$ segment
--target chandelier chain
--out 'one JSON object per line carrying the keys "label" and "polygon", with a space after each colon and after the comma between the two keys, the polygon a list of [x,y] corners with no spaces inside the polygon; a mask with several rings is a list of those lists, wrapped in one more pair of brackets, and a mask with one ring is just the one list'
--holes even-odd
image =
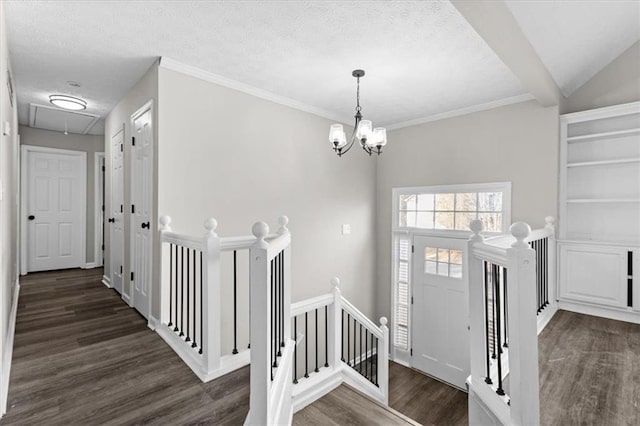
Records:
{"label": "chandelier chain", "polygon": [[361,111],[361,107],[359,102],[360,100],[360,77],[357,77],[357,102],[356,111],[359,112]]}

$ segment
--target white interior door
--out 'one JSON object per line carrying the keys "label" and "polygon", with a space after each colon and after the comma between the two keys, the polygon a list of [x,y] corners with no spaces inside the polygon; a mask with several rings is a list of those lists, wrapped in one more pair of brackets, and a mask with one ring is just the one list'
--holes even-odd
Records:
{"label": "white interior door", "polygon": [[464,264],[466,240],[462,239],[421,236],[415,235],[414,240],[413,267],[413,303],[412,366],[428,374],[460,388],[464,388],[466,379],[470,373],[468,318],[468,282]]}
{"label": "white interior door", "polygon": [[110,256],[111,286],[122,295],[123,289],[124,231],[124,162],[123,158],[124,140],[124,130],[120,129],[111,139],[111,185],[110,204],[111,214],[108,221],[110,225]]}
{"label": "white interior door", "polygon": [[132,252],[133,305],[142,315],[148,318],[150,306],[151,267],[152,245],[151,215],[153,183],[152,164],[153,143],[151,106],[132,116],[133,134],[131,170],[132,182],[131,192],[132,198],[132,218],[131,222]]}
{"label": "white interior door", "polygon": [[86,190],[86,153],[66,153],[54,150],[27,150],[27,247],[27,268],[28,272],[84,267],[84,253],[86,241],[84,232],[85,226]]}

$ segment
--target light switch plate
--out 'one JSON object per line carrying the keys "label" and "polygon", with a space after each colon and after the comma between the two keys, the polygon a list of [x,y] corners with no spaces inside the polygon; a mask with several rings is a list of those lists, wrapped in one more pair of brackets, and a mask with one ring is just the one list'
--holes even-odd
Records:
{"label": "light switch plate", "polygon": [[342,235],[347,235],[351,234],[351,228],[350,224],[343,224],[342,227]]}

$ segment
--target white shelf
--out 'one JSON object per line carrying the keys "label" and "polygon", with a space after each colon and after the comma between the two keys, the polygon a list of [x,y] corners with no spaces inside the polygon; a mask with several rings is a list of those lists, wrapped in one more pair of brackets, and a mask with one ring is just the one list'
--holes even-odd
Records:
{"label": "white shelf", "polygon": [[596,166],[609,165],[624,164],[640,162],[640,157],[636,158],[629,158],[623,159],[605,160],[593,161],[579,162],[567,163],[567,167],[571,168],[572,167],[583,167]]}
{"label": "white shelf", "polygon": [[576,136],[567,137],[566,139],[567,143],[580,142],[588,141],[594,139],[595,139],[624,136],[633,134],[638,133],[640,134],[640,128],[634,128],[630,129],[598,133]]}
{"label": "white shelf", "polygon": [[566,202],[569,203],[583,204],[592,203],[640,203],[640,198],[589,198],[585,199],[567,199]]}

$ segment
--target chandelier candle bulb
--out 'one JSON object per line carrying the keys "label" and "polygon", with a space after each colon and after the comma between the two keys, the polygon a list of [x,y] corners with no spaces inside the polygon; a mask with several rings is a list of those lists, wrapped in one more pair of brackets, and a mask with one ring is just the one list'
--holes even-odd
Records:
{"label": "chandelier candle bulb", "polygon": [[372,122],[369,120],[362,120],[359,124],[356,136],[359,139],[365,144],[367,140],[372,139]]}

